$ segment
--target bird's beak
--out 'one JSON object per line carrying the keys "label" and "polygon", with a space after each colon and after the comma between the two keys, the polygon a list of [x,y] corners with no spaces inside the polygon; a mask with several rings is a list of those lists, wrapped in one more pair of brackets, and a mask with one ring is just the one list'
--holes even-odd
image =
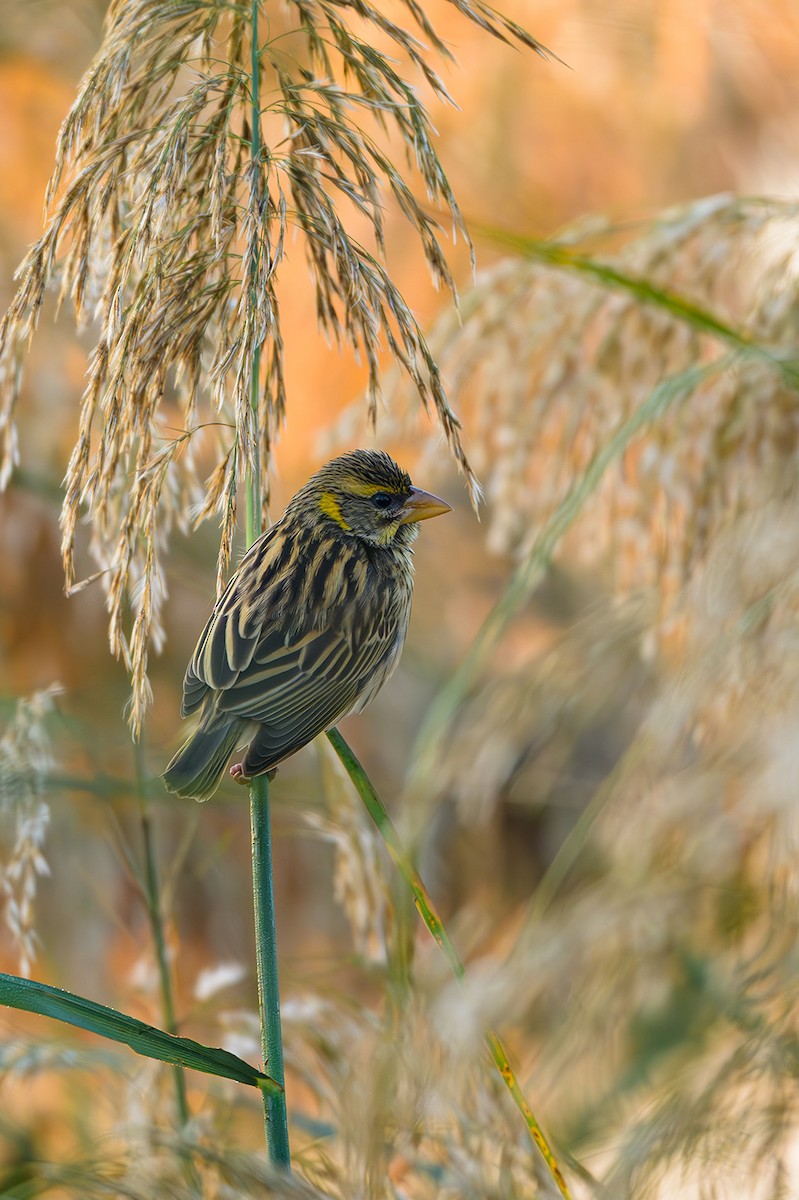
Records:
{"label": "bird's beak", "polygon": [[451,511],[451,506],[437,496],[412,486],[408,499],[405,502],[399,524],[413,523],[428,519]]}

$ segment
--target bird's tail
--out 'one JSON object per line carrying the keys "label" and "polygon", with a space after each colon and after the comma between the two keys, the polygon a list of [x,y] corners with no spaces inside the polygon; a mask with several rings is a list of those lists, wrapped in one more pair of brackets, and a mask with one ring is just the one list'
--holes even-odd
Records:
{"label": "bird's tail", "polygon": [[182,797],[204,801],[209,799],[218,787],[228,761],[241,738],[247,722],[237,717],[222,720],[217,716],[206,724],[201,724],[179,749],[168,765],[162,776],[168,790]]}

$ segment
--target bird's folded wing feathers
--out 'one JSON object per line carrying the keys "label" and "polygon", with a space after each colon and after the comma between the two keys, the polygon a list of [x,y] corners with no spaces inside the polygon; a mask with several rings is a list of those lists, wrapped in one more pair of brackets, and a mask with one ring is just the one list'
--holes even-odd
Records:
{"label": "bird's folded wing feathers", "polygon": [[311,630],[293,629],[288,612],[273,613],[250,602],[253,590],[242,577],[245,572],[262,585],[269,563],[269,533],[249,551],[217,604],[199,640],[184,681],[183,715],[196,710],[210,691],[216,692],[214,711],[241,716],[267,727],[266,739],[277,747],[304,743],[354,708],[365,686],[379,673],[382,663],[393,658],[391,651],[397,636],[394,622],[384,617],[367,630],[353,611],[328,613],[328,624]]}
{"label": "bird's folded wing feathers", "polygon": [[277,548],[274,533],[278,526],[274,526],[250,547],[216,604],[201,634],[184,677],[181,715],[185,717],[199,708],[209,691],[228,688],[252,660],[267,614],[258,610],[255,599],[268,573]]}
{"label": "bird's folded wing feathers", "polygon": [[270,630],[261,640],[249,666],[240,673],[236,681],[219,695],[217,703],[220,710],[246,717],[275,729],[298,731],[299,726],[321,730],[347,712],[354,706],[362,689],[388,650],[387,645],[374,637],[367,638],[361,645],[354,645],[350,631],[329,628],[310,632],[287,644],[281,629]]}

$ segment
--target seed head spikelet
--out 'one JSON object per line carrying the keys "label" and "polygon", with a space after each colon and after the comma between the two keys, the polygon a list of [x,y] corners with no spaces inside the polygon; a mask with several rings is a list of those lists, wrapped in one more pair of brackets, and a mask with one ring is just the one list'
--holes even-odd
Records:
{"label": "seed head spikelet", "polygon": [[182,716],[199,712],[199,725],[163,773],[168,788],[180,795],[205,800],[215,792],[229,758],[240,741],[250,742],[235,775],[246,779],[270,770],[350,712],[361,710],[394,671],[404,642],[410,614],[413,581],[412,544],[418,533],[418,521],[449,511],[447,503],[412,486],[410,476],[382,451],[353,451],[323,466],[289,502],[284,516],[251,546],[217,603],[195,649],[184,679]]}
{"label": "seed head spikelet", "polygon": [[[373,3],[342,0],[269,6],[270,23],[263,40],[253,47],[250,7],[221,0],[116,0],[108,6],[102,42],[59,134],[54,172],[46,195],[46,227],[18,270],[18,290],[0,326],[0,490],[19,459],[14,413],[21,386],[21,363],[49,290],[73,310],[79,326],[96,329],[62,509],[62,550],[68,588],[76,582],[74,543],[79,520],[88,514],[99,579],[106,592],[111,648],[133,672],[131,723],[137,734],[147,702],[147,649],[163,635],[161,573],[172,528],[190,513],[221,520],[218,579],[226,576],[236,525],[237,495],[247,472],[258,472],[265,517],[272,447],[288,410],[281,310],[288,247],[294,235],[305,251],[319,327],[333,344],[350,347],[366,366],[368,410],[374,425],[385,360],[396,362],[442,430],[474,496],[476,486],[439,373],[417,320],[385,264],[384,221],[392,206],[412,230],[435,283],[453,288],[433,208],[449,214],[454,232],[466,230],[438,154],[424,92],[446,102],[447,90],[430,63],[431,54],[451,56],[420,5],[406,2],[394,21]],[[500,39],[544,51],[529,35],[480,0],[450,0],[463,17]],[[427,195],[414,194],[414,174]]]}

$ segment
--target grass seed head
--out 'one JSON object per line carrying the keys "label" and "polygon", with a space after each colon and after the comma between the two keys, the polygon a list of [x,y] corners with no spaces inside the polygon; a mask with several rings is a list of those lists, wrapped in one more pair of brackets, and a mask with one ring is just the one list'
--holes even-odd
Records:
{"label": "grass seed head", "polygon": [[[385,355],[399,364],[438,423],[460,468],[475,488],[460,433],[420,327],[383,262],[383,204],[388,193],[415,231],[435,282],[453,288],[435,223],[386,149],[384,132],[398,138],[433,203],[449,210],[455,230],[464,226],[435,148],[430,116],[405,71],[420,74],[435,96],[448,98],[418,31],[440,55],[448,51],[419,5],[407,4],[407,26],[388,19],[378,5],[345,3],[291,4],[275,15],[260,48],[258,129],[254,129],[249,9],[213,1],[120,0],[108,7],[103,42],[61,130],[47,198],[47,225],[18,270],[19,287],[0,329],[0,484],[6,484],[19,455],[12,416],[21,384],[20,364],[49,289],[55,288],[81,324],[97,327],[61,515],[67,586],[75,584],[74,540],[80,515],[87,515],[108,601],[111,645],[133,674],[132,726],[138,732],[147,702],[147,653],[160,630],[161,572],[171,527],[186,512],[175,499],[195,490],[198,460],[210,474],[205,502],[191,501],[198,519],[220,515],[219,577],[222,582],[230,559],[241,480],[258,459],[266,503],[272,450],[287,410],[279,282],[289,231],[298,230],[308,259],[319,325],[332,341],[352,347],[368,367],[368,410],[375,419]],[[496,37],[544,50],[529,35],[482,3],[452,1],[462,14]],[[217,446],[194,456],[191,444],[214,418],[222,422]],[[262,441],[255,455],[254,395]]]}

